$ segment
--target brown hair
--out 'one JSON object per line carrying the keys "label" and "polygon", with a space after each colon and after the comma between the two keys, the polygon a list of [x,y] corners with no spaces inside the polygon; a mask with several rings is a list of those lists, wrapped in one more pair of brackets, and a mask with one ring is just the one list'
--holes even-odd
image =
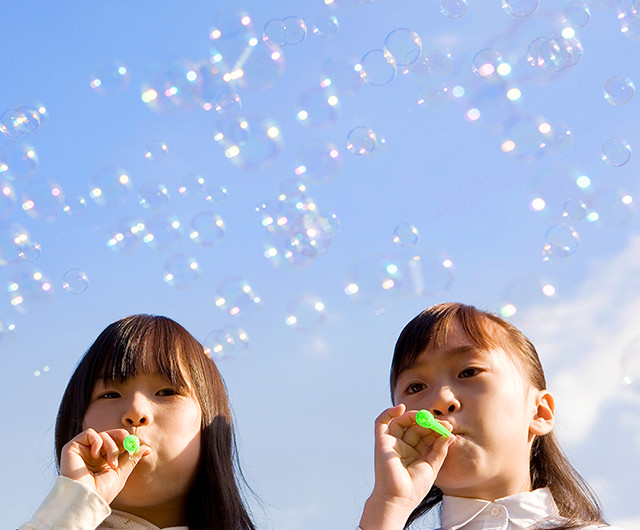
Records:
{"label": "brown hair", "polygon": [[83,356],[71,378],[62,399],[58,413],[55,432],[56,457],[58,468],[62,447],[81,431],[84,418],[95,382],[101,377],[106,382],[123,382],[139,373],[148,373],[153,369],[166,376],[178,391],[192,391],[199,402],[202,412],[201,443],[201,455],[196,477],[187,498],[187,511],[188,525],[191,530],[215,528],[253,530],[254,526],[244,502],[241,485],[246,486],[238,462],[231,414],[225,385],[215,363],[205,355],[203,346],[181,325],[167,317],[139,314],[116,321],[104,330]]}
{"label": "brown hair", "polygon": [[[390,374],[390,385],[392,400],[399,374],[412,366],[420,354],[430,346],[443,347],[455,325],[459,325],[470,340],[479,347],[486,350],[501,348],[510,355],[526,379],[537,389],[546,389],[545,376],[536,349],[523,333],[510,323],[499,317],[471,306],[457,303],[437,304],[425,310],[408,323],[402,331],[396,343]],[[530,474],[533,489],[549,487],[560,513],[565,520],[554,528],[558,530],[580,527],[586,524],[604,523],[602,511],[595,495],[587,483],[571,465],[559,446],[555,436],[552,432],[543,436],[537,436],[533,443],[530,459]],[[442,492],[434,485],[406,522],[405,528],[422,515],[434,508],[442,499]]]}

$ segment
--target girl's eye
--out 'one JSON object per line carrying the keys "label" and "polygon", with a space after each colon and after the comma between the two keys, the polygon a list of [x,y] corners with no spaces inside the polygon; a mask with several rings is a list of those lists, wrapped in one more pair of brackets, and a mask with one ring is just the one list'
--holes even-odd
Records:
{"label": "girl's eye", "polygon": [[407,388],[406,393],[409,394],[414,394],[419,392],[425,388],[427,386],[422,383],[411,383]]}
{"label": "girl's eye", "polygon": [[478,374],[479,373],[479,369],[475,368],[468,368],[459,373],[461,374],[457,377],[462,378],[467,378],[472,377]]}
{"label": "girl's eye", "polygon": [[172,388],[164,388],[166,389],[162,389],[157,392],[156,395],[161,396],[166,396],[177,395],[177,392]]}
{"label": "girl's eye", "polygon": [[114,391],[107,391],[109,392],[104,392],[98,396],[98,398],[103,399],[114,399],[120,397],[120,394]]}

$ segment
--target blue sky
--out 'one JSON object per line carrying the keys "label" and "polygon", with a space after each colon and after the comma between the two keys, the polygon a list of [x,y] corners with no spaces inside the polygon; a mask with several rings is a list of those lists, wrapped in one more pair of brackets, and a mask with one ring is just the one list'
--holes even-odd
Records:
{"label": "blue sky", "polygon": [[[0,113],[39,102],[48,110],[36,131],[14,139],[0,137],[0,160],[12,162],[19,176],[4,174],[17,197],[2,203],[2,228],[0,280],[8,288],[0,301],[0,352],[9,389],[0,424],[4,477],[0,489],[0,523],[13,528],[29,518],[54,481],[53,428],[59,400],[76,362],[98,334],[111,321],[136,312],[162,313],[179,321],[201,341],[220,329],[246,332],[249,344],[218,364],[228,385],[236,418],[241,456],[249,483],[262,499],[265,512],[257,511],[261,527],[296,530],[351,527],[372,487],[372,421],[388,403],[388,369],[394,342],[402,326],[421,309],[439,301],[458,300],[496,311],[517,307],[512,319],[537,345],[560,411],[558,431],[570,456],[600,495],[610,519],[623,527],[640,528],[640,514],[630,499],[638,487],[638,383],[636,341],[639,243],[635,200],[637,195],[638,97],[621,106],[608,103],[602,93],[607,80],[620,74],[640,83],[637,29],[622,33],[615,1],[590,1],[590,22],[563,41],[561,15],[567,2],[544,2],[529,16],[517,18],[502,10],[500,2],[472,3],[460,19],[443,16],[438,2],[293,2],[169,1],[30,3],[9,0],[2,4]],[[421,55],[415,64],[396,67],[395,77],[382,87],[361,82],[344,65],[356,65],[369,51],[383,49],[387,34],[406,27],[420,37],[420,49],[405,39],[400,45]],[[241,21],[240,7],[251,16],[243,37],[253,28],[256,39],[238,80],[222,81],[227,59],[215,64],[215,53],[238,57],[237,39],[229,41],[228,21]],[[301,42],[270,49],[260,40],[267,22],[288,17],[303,19],[308,32]],[[128,175],[130,188],[119,205],[100,205],[89,196],[97,174]],[[472,72],[473,58],[483,49],[498,51],[511,70],[487,81]],[[611,138],[625,138],[633,152],[627,163],[616,168],[601,161],[601,146]],[[96,73],[109,74],[114,64],[125,67],[129,79],[104,95],[89,85]],[[198,276],[177,289],[165,282],[167,263],[197,263]],[[370,128],[378,141],[370,154],[356,155],[347,148],[350,130]],[[161,248],[149,240],[150,226],[178,221],[174,241]],[[526,51],[536,38],[552,36],[544,53],[550,68],[530,66]],[[78,268],[89,278],[84,292],[74,294],[63,288],[65,273]],[[39,164],[32,177],[20,176],[20,152],[36,151]],[[143,226],[120,251],[107,244],[124,226]],[[32,246],[22,260],[7,237],[16,226]],[[190,225],[197,213],[224,225],[197,225],[205,244],[200,244]],[[396,228],[409,224],[418,231],[415,243],[402,231],[400,245],[393,241]],[[436,49],[447,48],[451,58],[430,72]],[[84,196],[87,208],[71,216],[61,209]],[[562,216],[567,201],[584,206],[584,217],[574,214]],[[226,93],[240,100],[237,115],[227,104],[219,115],[214,104],[231,102]],[[157,206],[145,210],[138,196],[160,188],[167,194],[144,195]],[[195,188],[193,175],[201,175],[215,200]],[[36,271],[52,289],[37,291],[31,279]],[[144,157],[159,144],[167,144],[167,156]],[[194,276],[194,267],[172,270],[177,279]],[[159,109],[142,101],[157,88]],[[369,65],[374,80],[392,66]],[[204,77],[203,65],[217,66],[221,73]],[[546,242],[553,245],[549,261],[541,259]],[[222,294],[238,304],[215,305]],[[65,199],[51,198],[52,181]],[[209,38],[217,27],[223,29],[221,39]],[[16,310],[16,282],[23,301]]]}

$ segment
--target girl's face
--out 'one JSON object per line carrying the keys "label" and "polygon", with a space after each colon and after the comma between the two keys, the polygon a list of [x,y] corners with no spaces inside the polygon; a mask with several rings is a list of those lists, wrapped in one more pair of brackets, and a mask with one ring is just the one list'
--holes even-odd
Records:
{"label": "girl's face", "polygon": [[165,376],[160,374],[140,374],[120,383],[104,384],[100,378],[96,383],[83,422],[83,430],[90,427],[98,431],[120,428],[124,428],[137,435],[141,443],[150,447],[152,453],[140,461],[129,478],[124,488],[110,505],[115,508],[147,518],[149,513],[160,510],[170,510],[174,513],[183,514],[186,503],[186,496],[194,480],[200,456],[200,446],[202,415],[201,407],[193,394],[179,395]]}
{"label": "girl's face", "polygon": [[545,434],[540,430],[551,429],[553,418],[553,401],[548,392],[537,390],[525,379],[507,353],[501,349],[481,350],[468,338],[460,326],[456,325],[449,337],[448,343],[442,348],[427,348],[410,368],[399,374],[394,392],[394,403],[405,403],[409,410],[429,409],[437,419],[448,420],[458,440],[449,449],[448,455],[435,483],[444,494],[492,500],[531,489],[529,466],[530,450],[535,434]]}

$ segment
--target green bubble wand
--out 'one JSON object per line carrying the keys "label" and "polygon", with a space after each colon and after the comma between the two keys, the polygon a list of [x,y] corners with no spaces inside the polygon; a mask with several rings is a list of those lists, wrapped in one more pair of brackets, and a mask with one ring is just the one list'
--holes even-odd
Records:
{"label": "green bubble wand", "polygon": [[129,453],[129,458],[132,459],[133,455],[139,450],[140,446],[140,441],[138,437],[132,434],[126,436],[123,442],[123,446],[125,450]]}
{"label": "green bubble wand", "polygon": [[435,419],[432,413],[427,410],[423,409],[417,412],[415,420],[417,424],[421,426],[432,430],[441,435],[446,437],[452,434],[452,433],[437,421]]}

